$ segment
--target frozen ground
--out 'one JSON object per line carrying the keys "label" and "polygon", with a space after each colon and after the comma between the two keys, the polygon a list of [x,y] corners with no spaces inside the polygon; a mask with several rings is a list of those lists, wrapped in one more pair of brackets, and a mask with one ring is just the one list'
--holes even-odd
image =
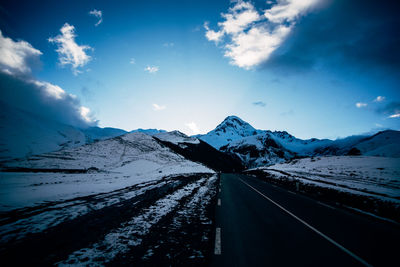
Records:
{"label": "frozen ground", "polygon": [[[199,174],[175,175],[109,192],[61,201],[48,203],[35,207],[2,213],[0,217],[0,256],[6,262],[39,265],[79,265],[102,266],[107,263],[118,265],[118,263],[141,264],[145,262],[156,264],[160,263],[160,259],[170,266],[177,259],[189,262],[204,263],[206,254],[210,246],[211,236],[211,215],[210,208],[216,195],[217,176],[209,173]],[[26,252],[23,258],[18,257],[21,250]],[[180,247],[184,241],[185,247]]]}
{"label": "frozen ground", "polygon": [[298,180],[307,184],[313,184],[324,187],[327,187],[356,194],[366,195],[400,204],[400,158],[373,157],[363,156],[332,156],[330,157],[322,157],[306,158],[292,161],[288,163],[284,163],[273,165],[269,167],[258,168],[278,179],[282,177],[287,177]]}
{"label": "frozen ground", "polygon": [[[24,264],[42,265],[65,264],[102,264],[113,261],[127,253],[134,247],[152,246],[154,252],[159,247],[163,247],[162,254],[173,247],[153,246],[148,236],[153,236],[164,232],[152,229],[164,223],[165,218],[173,219],[174,215],[186,212],[186,218],[193,218],[191,227],[202,227],[192,223],[202,216],[202,212],[191,210],[181,205],[194,202],[206,209],[211,203],[216,185],[216,177],[213,171],[203,165],[188,160],[161,144],[151,136],[141,133],[132,133],[72,149],[37,155],[26,159],[9,161],[1,163],[0,180],[0,257]],[[144,255],[128,260],[133,263],[146,259],[151,261],[153,257]],[[198,253],[190,250],[184,257],[197,257]],[[18,258],[19,251],[29,251],[25,258]],[[199,238],[203,255],[205,241]],[[183,229],[176,229],[175,235],[180,236]],[[206,198],[198,198],[199,193],[209,196]],[[164,236],[165,243],[171,236]]]}
{"label": "frozen ground", "polygon": [[[213,171],[203,165],[190,161],[162,146],[150,136],[140,133],[133,133],[69,150],[63,150],[31,157],[25,160],[10,161],[3,165],[4,170],[12,168],[19,172],[0,172],[0,212],[43,204],[47,202],[62,201],[74,198],[113,191],[145,182],[157,180],[169,175],[193,173],[213,173]],[[39,172],[45,168],[49,173]],[[67,173],[73,170],[78,173]]]}

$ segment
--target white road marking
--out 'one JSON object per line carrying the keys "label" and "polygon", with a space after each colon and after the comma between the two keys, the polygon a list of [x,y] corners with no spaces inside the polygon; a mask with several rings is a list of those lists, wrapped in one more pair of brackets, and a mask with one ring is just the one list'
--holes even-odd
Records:
{"label": "white road marking", "polygon": [[338,243],[312,226],[289,211],[279,204],[268,197],[266,196],[255,188],[239,178],[239,180],[252,189],[278,207],[297,220],[322,237],[337,247],[362,264],[369,267],[373,266],[355,254]]}
{"label": "white road marking", "polygon": [[219,188],[219,192],[221,192],[221,188]]}
{"label": "white road marking", "polygon": [[215,247],[214,254],[217,255],[221,255],[221,228],[217,227],[216,230]]}
{"label": "white road marking", "polygon": [[221,199],[218,199],[218,206],[221,206]]}

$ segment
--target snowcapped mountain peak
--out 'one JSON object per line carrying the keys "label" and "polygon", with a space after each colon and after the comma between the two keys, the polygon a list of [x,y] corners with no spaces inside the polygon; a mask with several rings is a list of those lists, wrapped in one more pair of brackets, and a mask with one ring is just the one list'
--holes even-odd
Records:
{"label": "snowcapped mountain peak", "polygon": [[225,118],[224,121],[219,124],[215,129],[215,131],[220,131],[225,132],[231,129],[233,129],[237,131],[237,132],[241,132],[246,131],[246,132],[250,131],[251,132],[256,130],[248,123],[236,116],[229,116]]}
{"label": "snowcapped mountain peak", "polygon": [[255,135],[260,132],[257,130],[248,123],[236,116],[228,116],[213,130],[205,135],[196,136],[206,142],[212,146],[218,149],[223,146],[233,141],[243,138],[243,137]]}

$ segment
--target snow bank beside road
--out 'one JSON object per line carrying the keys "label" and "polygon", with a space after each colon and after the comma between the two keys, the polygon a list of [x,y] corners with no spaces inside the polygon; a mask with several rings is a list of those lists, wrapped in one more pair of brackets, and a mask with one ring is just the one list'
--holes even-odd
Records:
{"label": "snow bank beside road", "polygon": [[394,202],[400,203],[400,158],[395,158],[356,156],[333,156],[331,157],[324,157],[306,158],[285,163],[278,164],[268,167],[256,168],[277,177],[289,177],[297,179],[306,184],[315,184],[319,186],[333,188],[337,190],[358,192],[359,194],[367,193],[376,197],[382,197],[386,200],[390,200]]}

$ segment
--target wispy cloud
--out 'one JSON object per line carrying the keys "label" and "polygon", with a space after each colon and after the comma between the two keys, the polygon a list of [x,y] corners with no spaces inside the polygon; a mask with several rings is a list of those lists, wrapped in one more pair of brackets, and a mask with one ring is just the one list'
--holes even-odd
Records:
{"label": "wispy cloud", "polygon": [[388,119],[389,118],[400,118],[400,102],[396,102],[394,101],[386,104],[385,106],[377,108],[375,111],[380,114],[386,115]]}
{"label": "wispy cloud", "polygon": [[256,106],[265,107],[266,105],[266,103],[262,101],[259,101],[251,103]]}
{"label": "wispy cloud", "polygon": [[282,116],[290,116],[294,115],[294,111],[291,109],[288,111],[286,111],[279,114]]}
{"label": "wispy cloud", "polygon": [[198,134],[200,133],[200,129],[199,128],[195,122],[192,122],[184,124],[190,129],[193,134]]}
{"label": "wispy cloud", "polygon": [[298,18],[303,15],[319,1],[317,0],[294,0],[288,1],[278,0],[276,4],[267,9],[262,13],[258,12],[251,2],[239,0],[230,8],[227,13],[222,14],[223,21],[218,23],[219,29],[218,31],[211,30],[207,21],[204,25],[206,31],[205,36],[210,41],[214,41],[217,45],[225,40],[223,46],[225,51],[224,56],[231,59],[230,63],[245,69],[249,69],[262,63],[268,60],[271,54],[279,47],[289,34],[294,26]]}
{"label": "wispy cloud", "polygon": [[77,69],[86,65],[92,58],[84,51],[92,49],[90,46],[84,45],[78,45],[75,41],[76,34],[75,33],[75,27],[67,23],[66,22],[60,30],[62,34],[55,36],[57,37],[52,37],[48,39],[49,42],[54,43],[58,46],[57,50],[59,58],[59,61],[62,66],[67,65],[71,65],[72,70],[75,75],[81,72]]}
{"label": "wispy cloud", "polygon": [[383,96],[377,96],[374,100],[374,102],[381,102],[385,100],[385,97]]}
{"label": "wispy cloud", "polygon": [[131,64],[135,64],[136,62],[137,61],[133,58],[131,58],[129,62]]}
{"label": "wispy cloud", "polygon": [[96,17],[97,19],[98,17],[98,21],[95,25],[96,27],[101,24],[103,20],[102,16],[102,12],[103,11],[94,9],[90,11],[89,14]]}
{"label": "wispy cloud", "polygon": [[354,105],[358,108],[362,108],[367,106],[369,104],[361,102],[358,102]]}
{"label": "wispy cloud", "polygon": [[157,66],[147,66],[144,70],[150,73],[157,73],[159,71],[159,67]]}
{"label": "wispy cloud", "polygon": [[37,49],[33,48],[28,42],[22,40],[14,41],[10,38],[4,37],[0,29],[0,70],[9,74],[26,74],[31,72],[31,68],[29,64],[31,60],[39,60],[39,56],[43,53]]}
{"label": "wispy cloud", "polygon": [[154,111],[160,111],[166,109],[166,106],[164,105],[159,105],[155,103],[153,103],[152,106]]}
{"label": "wispy cloud", "polygon": [[389,118],[400,118],[400,112],[389,116]]}
{"label": "wispy cloud", "polygon": [[163,44],[163,46],[168,48],[173,47],[174,47],[175,44],[172,42],[167,42]]}

